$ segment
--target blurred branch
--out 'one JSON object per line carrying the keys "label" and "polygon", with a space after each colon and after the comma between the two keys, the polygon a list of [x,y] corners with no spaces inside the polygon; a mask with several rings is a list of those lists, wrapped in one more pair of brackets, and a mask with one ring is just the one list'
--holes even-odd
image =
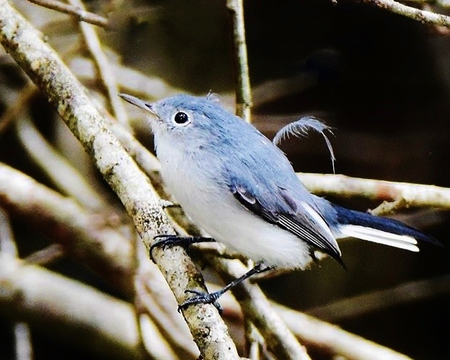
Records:
{"label": "blurred branch", "polygon": [[[305,346],[309,349],[314,349],[328,355],[332,358],[342,358],[350,360],[404,360],[409,359],[409,357],[383,346],[346,331],[337,326],[331,324],[307,314],[291,309],[271,301],[271,311],[275,311],[292,332],[301,342]],[[243,306],[240,298],[239,303],[228,294],[226,294],[220,299],[225,308],[224,315],[230,319],[238,319],[242,322],[242,313],[240,305]],[[212,287],[211,290],[216,290],[216,287]]]}
{"label": "blurred branch", "polygon": [[[0,280],[3,288],[9,291],[0,291],[0,309],[2,315],[27,321],[30,325],[49,332],[54,335],[68,337],[71,342],[77,341],[83,346],[99,354],[118,359],[145,359],[144,354],[140,351],[137,334],[137,327],[131,307],[124,302],[113,298],[78,282],[33,265],[26,265],[21,261],[0,251]],[[155,333],[150,335],[155,341],[161,341],[161,335]],[[150,353],[156,359],[165,358],[158,354]]]}
{"label": "blurred branch", "polygon": [[40,168],[60,190],[76,199],[83,205],[90,209],[99,211],[108,207],[106,201],[98,194],[78,171],[45,140],[34,125],[28,115],[23,109],[19,118],[15,123],[16,132],[21,144],[25,149],[28,154]]}
{"label": "blurred branch", "polygon": [[4,211],[3,207],[0,207],[0,251],[11,256],[15,257],[19,256],[11,228],[9,219],[8,215]]}
{"label": "blurred branch", "polygon": [[61,257],[65,254],[63,247],[59,244],[52,244],[45,248],[34,252],[30,255],[23,259],[28,263],[42,266],[47,265],[53,262]]}
{"label": "blurred branch", "polygon": [[128,240],[117,231],[106,225],[106,221],[96,214],[86,210],[72,199],[64,197],[52,190],[38,183],[33,179],[22,173],[0,162],[0,205],[12,213],[20,216],[35,224],[46,233],[51,235],[53,239],[60,243],[68,253],[94,269],[105,278],[127,294],[133,293],[130,287],[132,283],[131,246]]}
{"label": "blurred branch", "polygon": [[291,330],[306,346],[310,346],[329,354],[334,358],[343,358],[349,360],[412,360],[407,356],[356,335],[350,333],[340,328],[297,311],[279,305],[275,307],[283,320]]}
{"label": "blurred branch", "polygon": [[[301,93],[318,84],[319,81],[318,76],[312,73],[303,72],[297,75],[286,78],[265,81],[264,83],[258,85],[253,88],[253,103],[254,107],[259,107],[284,98],[296,93]],[[274,116],[270,116],[270,121],[273,121]]]}
{"label": "blurred branch", "polygon": [[30,2],[40,6],[44,7],[64,13],[75,16],[79,21],[83,21],[97,26],[104,27],[108,27],[108,20],[101,16],[88,12],[81,8],[76,6],[65,4],[59,1],[53,0],[27,0]]}
{"label": "blurred branch", "polygon": [[231,14],[234,38],[235,56],[237,67],[237,72],[236,77],[237,81],[236,88],[236,114],[248,122],[251,122],[251,111],[252,101],[250,81],[247,56],[244,19],[243,0],[227,0],[227,6]]}
{"label": "blurred branch", "polygon": [[[336,326],[303,313],[272,302],[268,306],[263,294],[259,294],[259,288],[249,283],[244,283],[233,291],[237,302],[226,294],[221,298],[221,302],[225,307],[224,315],[230,318],[240,317],[239,304],[244,312],[246,319],[252,321],[267,341],[267,331],[274,332],[273,338],[278,332],[277,328],[279,320],[273,321],[273,315],[269,313],[275,311],[275,317],[279,316],[293,334],[301,341],[302,345],[316,349],[332,357],[340,357],[351,360],[406,360],[410,357],[346,331]],[[221,276],[227,280],[231,274],[234,279],[244,271],[244,266],[235,261],[227,261],[209,256],[207,260],[217,264]],[[435,296],[436,292],[430,291],[424,296]],[[284,346],[285,337],[281,336],[280,346]],[[265,319],[261,327],[256,318]],[[448,289],[443,278],[439,283]],[[297,356],[307,356],[303,350]]]}
{"label": "blurred branch", "polygon": [[[119,91],[117,85],[112,67],[103,49],[95,29],[89,24],[80,20],[78,23],[80,28],[83,39],[92,57],[101,83],[106,93],[107,100],[110,108],[116,120],[124,126],[128,126],[128,120],[123,103],[117,95]],[[82,0],[68,0],[70,4],[84,11],[84,6]]]}
{"label": "blurred branch", "polygon": [[28,324],[23,322],[19,322],[14,325],[14,332],[15,344],[15,360],[33,360],[33,350],[31,338],[31,333]]}
{"label": "blurred branch", "polygon": [[[71,341],[81,339],[83,346],[115,358],[140,358],[137,342],[137,326],[131,305],[103,294],[87,286],[35,266],[25,264],[3,253],[0,253],[0,279],[10,291],[0,292],[0,309],[4,315],[28,321],[31,325],[62,334],[67,334]],[[319,320],[273,303],[274,309],[294,333],[305,345],[314,347],[334,356],[341,356],[350,360],[382,360],[386,359],[405,360],[407,357]],[[232,312],[239,312],[239,305],[226,294],[221,301],[226,304],[225,317]],[[151,344],[156,344],[150,351],[157,351],[161,340],[161,333],[144,333],[144,338]],[[150,354],[157,359],[169,359],[160,352],[156,354]],[[45,317],[40,316],[41,312],[49,308],[53,310]],[[19,293],[24,295],[18,303],[15,295]],[[110,350],[110,342],[115,343]],[[110,316],[114,311],[114,317]]]}
{"label": "blurred branch", "polygon": [[[99,215],[89,212],[72,200],[64,197],[47,188],[20,172],[0,163],[0,204],[14,214],[19,216],[36,225],[53,239],[62,243],[67,252],[79,261],[93,269],[112,285],[128,295],[133,294],[132,283],[132,277],[134,272],[131,246],[128,240],[102,221]],[[172,322],[167,322],[162,325],[170,325],[163,329],[171,335],[166,337],[179,348],[190,349],[191,354],[193,342],[186,332],[175,330],[181,327],[180,323],[182,319],[175,310],[176,302],[167,298],[172,295],[166,284],[161,284],[162,277],[155,266],[146,259],[141,262],[145,270],[139,269],[137,277],[138,281],[145,288],[138,292],[137,297],[143,304],[142,309],[147,312],[158,321],[162,314],[170,314]],[[39,263],[46,262],[61,253],[61,249],[51,246],[28,257],[27,262]],[[153,308],[146,308],[156,303],[157,299],[159,305],[157,313]]]}
{"label": "blurred branch", "polygon": [[[142,98],[153,99],[160,99],[182,91],[171,86],[162,79],[155,76],[149,76],[137,70],[122,65],[117,63],[112,63],[114,73],[120,87],[124,92],[135,95]],[[72,70],[78,78],[85,79],[91,81],[95,80],[95,71],[91,61],[85,58],[79,57],[75,57],[70,62],[70,66]]]}
{"label": "blurred branch", "polygon": [[[23,322],[16,322],[13,324],[14,330],[15,354],[15,360],[32,360],[33,356],[33,349],[30,330],[28,324]],[[10,223],[9,218],[0,206],[0,253],[3,253],[12,258],[17,258],[18,253]],[[0,275],[0,282],[2,280]]]}
{"label": "blurred branch", "polygon": [[450,17],[445,15],[439,14],[434,13],[429,11],[419,9],[405,5],[396,1],[390,0],[355,0],[361,2],[372,5],[412,19],[420,22],[424,24],[441,26],[450,27]]}
{"label": "blurred branch", "polygon": [[0,119],[0,135],[6,130],[13,121],[16,116],[25,108],[25,105],[31,98],[35,93],[37,89],[36,89],[35,85],[30,82],[19,94],[17,98],[13,101],[13,105],[9,106],[8,107]]}
{"label": "blurred branch", "polygon": [[[299,359],[306,360],[310,359],[305,348],[301,346],[282,320],[272,308],[270,303],[258,286],[245,282],[232,289],[233,294],[241,306],[245,318],[253,323],[261,334],[266,342],[269,349],[280,359]],[[226,260],[219,257],[208,257],[208,261],[212,263],[224,281],[229,282],[237,278],[248,270],[242,263],[236,260]]]}
{"label": "blurred branch", "polygon": [[360,196],[377,201],[398,201],[402,199],[404,207],[435,207],[445,209],[450,209],[450,189],[436,186],[395,182],[367,179],[349,177],[344,175],[318,174],[299,173],[298,176],[305,186],[312,192],[318,195],[332,195],[348,197],[351,196]]}
{"label": "blurred branch", "polygon": [[415,281],[401,284],[393,288],[368,293],[341,300],[308,310],[307,313],[318,317],[327,321],[335,322],[357,317],[396,306],[408,303],[417,302],[421,300],[428,299],[442,295],[446,295],[450,294],[450,275],[421,281]]}
{"label": "blurred branch", "polygon": [[[119,197],[133,221],[148,250],[156,234],[174,233],[168,219],[159,205],[158,196],[147,179],[111,132],[102,118],[90,101],[85,90],[52,49],[42,41],[41,36],[25,19],[16,12],[6,0],[0,0],[0,41],[7,51],[25,71],[55,107],[62,118],[90,155],[106,180]],[[207,304],[198,304],[182,311],[203,357],[221,359],[238,359],[236,348],[228,333],[226,326],[213,305]],[[205,291],[201,274],[181,247],[173,247],[162,251],[158,250],[153,253],[158,266],[172,290],[178,302],[182,303],[190,296],[185,293],[185,289],[195,289]]]}
{"label": "blurred branch", "polygon": [[100,110],[100,111],[109,127],[114,134],[128,153],[136,162],[139,166],[150,178],[154,186],[161,186],[161,179],[159,174],[160,168],[160,164],[156,157],[135,138],[128,129],[114,119],[105,110]]}

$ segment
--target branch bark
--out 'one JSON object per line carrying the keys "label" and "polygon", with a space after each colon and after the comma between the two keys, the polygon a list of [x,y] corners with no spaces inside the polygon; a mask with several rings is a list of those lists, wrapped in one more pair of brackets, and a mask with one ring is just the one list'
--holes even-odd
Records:
{"label": "branch bark", "polygon": [[379,8],[388,10],[392,12],[412,19],[420,22],[424,24],[441,26],[450,27],[450,17],[445,15],[439,14],[434,13],[429,11],[419,9],[405,5],[396,1],[390,0],[357,0],[357,1],[373,5]]}
{"label": "branch bark", "polygon": [[[85,90],[54,51],[42,39],[42,35],[30,24],[5,0],[0,0],[0,40],[5,49],[28,75],[54,106],[59,114],[90,155],[105,179],[118,196],[132,219],[147,249],[151,246],[154,235],[174,232],[169,221],[159,205],[158,197],[148,180],[117,140],[91,102]],[[203,357],[219,359],[238,359],[237,350],[228,333],[227,328],[213,305],[203,304],[188,307],[183,314]],[[183,249],[176,247],[167,250],[154,252],[157,264],[180,304],[187,299],[186,289],[205,290],[201,275]]]}
{"label": "branch bark", "polygon": [[343,175],[317,174],[311,174],[301,173],[297,175],[308,189],[318,195],[357,196],[362,196],[369,199],[379,201],[403,201],[404,207],[433,207],[445,209],[450,209],[450,189],[431,185],[414,184],[359,178],[354,178]]}
{"label": "branch bark", "polygon": [[236,72],[236,114],[248,122],[251,122],[251,113],[252,99],[248,64],[245,32],[243,0],[227,0],[227,6],[231,15],[233,27],[233,33],[235,50]]}
{"label": "branch bark", "polygon": [[84,21],[100,27],[108,27],[108,20],[103,17],[96,14],[91,13],[79,7],[62,3],[62,2],[54,0],[27,0],[37,5],[64,13],[69,14],[74,16],[81,21]]}

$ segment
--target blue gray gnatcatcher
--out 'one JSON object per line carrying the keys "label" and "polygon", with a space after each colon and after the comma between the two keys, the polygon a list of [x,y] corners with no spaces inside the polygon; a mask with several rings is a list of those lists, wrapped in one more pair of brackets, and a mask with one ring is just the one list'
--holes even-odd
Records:
{"label": "blue gray gnatcatcher", "polygon": [[[213,302],[231,287],[255,273],[265,270],[260,263],[271,267],[290,267],[304,269],[314,260],[316,251],[327,254],[343,265],[336,238],[353,237],[412,251],[419,251],[417,240],[438,243],[435,239],[397,221],[343,208],[311,193],[303,186],[283,152],[253,126],[227,111],[209,97],[204,98],[187,95],[172,96],[154,103],[148,103],[130,95],[120,94],[123,99],[151,113],[150,126],[153,132],[157,156],[161,163],[161,174],[168,189],[193,221],[215,239],[258,263],[255,268],[219,292],[208,294],[199,294],[181,306],[202,302]],[[190,242],[202,241],[201,238],[189,238]],[[173,236],[164,240],[173,241]]]}

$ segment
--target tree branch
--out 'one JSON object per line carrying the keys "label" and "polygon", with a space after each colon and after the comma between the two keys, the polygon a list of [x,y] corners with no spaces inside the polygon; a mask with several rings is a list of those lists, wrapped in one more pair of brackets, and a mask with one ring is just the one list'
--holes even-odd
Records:
{"label": "tree branch", "polygon": [[51,146],[39,132],[32,122],[29,116],[22,111],[20,118],[15,123],[15,130],[21,144],[27,153],[51,180],[63,193],[71,195],[87,208],[98,211],[107,208],[104,198],[97,193],[80,173],[77,169],[73,166]]}
{"label": "tree branch", "polygon": [[12,213],[20,216],[35,224],[42,230],[63,246],[66,252],[95,270],[99,274],[126,294],[132,294],[132,254],[130,242],[116,231],[107,225],[105,219],[93,212],[85,209],[72,199],[65,197],[42,185],[26,175],[0,162],[0,205]]}
{"label": "tree branch", "polygon": [[417,207],[433,207],[445,209],[450,209],[450,189],[436,186],[429,185],[415,184],[349,177],[344,175],[317,174],[298,173],[300,179],[309,190],[318,195],[332,195],[348,197],[351,196],[360,196],[377,201],[396,201],[400,200],[404,201],[404,206]]}
{"label": "tree branch", "polygon": [[[269,348],[279,359],[288,359],[311,360],[305,348],[301,346],[287,327],[278,315],[273,309],[269,302],[257,285],[244,282],[238,286],[231,290],[242,308],[245,318],[253,323],[266,341]],[[224,281],[229,282],[237,278],[248,270],[242,263],[236,260],[226,260],[216,256],[207,258],[219,272]]]}
{"label": "tree branch", "polygon": [[450,27],[450,17],[445,15],[439,14],[434,13],[429,11],[419,9],[405,5],[396,1],[390,0],[358,0],[357,1],[372,5],[412,19],[420,22],[424,24],[442,26],[446,27]]}
{"label": "tree branch", "polygon": [[[0,0],[0,40],[6,50],[25,71],[55,107],[62,118],[87,151],[106,180],[119,197],[133,221],[147,249],[151,246],[154,235],[174,232],[159,204],[157,195],[147,179],[113,135],[100,115],[90,102],[85,90],[52,49],[42,41],[41,36],[22,16],[16,12],[6,0]],[[228,333],[226,326],[213,305],[202,304],[188,307],[183,314],[203,357],[221,359],[238,359],[237,351]],[[205,290],[201,275],[183,249],[176,247],[153,253],[160,269],[179,303],[184,302],[187,298],[186,289]]]}
{"label": "tree branch", "polygon": [[341,357],[348,360],[412,360],[407,356],[346,331],[336,326],[307,315],[285,307],[277,306],[276,308],[282,318],[286,323],[294,334],[299,337],[306,346],[311,346],[318,348],[334,357]]}
{"label": "tree branch", "polygon": [[235,57],[237,70],[236,79],[236,114],[251,123],[251,111],[252,101],[250,81],[247,56],[243,7],[243,0],[227,0],[227,6],[231,14],[233,26],[233,31],[235,51]]}
{"label": "tree branch", "polygon": [[[119,92],[112,67],[103,49],[94,27],[86,22],[80,21],[78,23],[84,41],[93,60],[107,99],[111,111],[118,122],[125,126],[129,126],[128,119],[123,103],[117,94]],[[84,3],[80,0],[68,0],[71,5],[85,12]]]}
{"label": "tree branch", "polygon": [[[78,282],[64,277],[34,265],[27,265],[21,261],[0,251],[0,278],[3,288],[9,291],[0,291],[0,309],[2,315],[22,320],[41,329],[45,329],[51,333],[71,337],[72,341],[80,341],[84,347],[89,348],[99,354],[106,354],[111,357],[119,359],[145,359],[144,354],[140,351],[137,333],[137,327],[131,306],[124,302],[113,298]],[[162,336],[154,333],[154,340]],[[151,353],[155,359],[160,358]]]}
{"label": "tree branch", "polygon": [[91,13],[84,10],[76,6],[65,4],[59,1],[53,0],[27,0],[37,5],[68,14],[72,15],[76,17],[81,21],[84,21],[100,27],[108,27],[108,20],[96,14]]}

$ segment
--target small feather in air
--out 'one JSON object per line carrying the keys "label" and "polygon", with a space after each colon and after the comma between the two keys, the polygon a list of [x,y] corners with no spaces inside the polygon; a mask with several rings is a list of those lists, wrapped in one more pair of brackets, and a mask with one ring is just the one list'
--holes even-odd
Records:
{"label": "small feather in air", "polygon": [[330,153],[332,163],[333,173],[335,173],[335,163],[336,159],[334,153],[331,143],[325,133],[326,129],[333,135],[331,128],[317,119],[311,116],[307,116],[286,125],[278,131],[273,139],[273,143],[278,146],[282,141],[292,135],[296,137],[302,137],[307,136],[309,130],[313,130],[320,133],[324,138],[328,149]]}

